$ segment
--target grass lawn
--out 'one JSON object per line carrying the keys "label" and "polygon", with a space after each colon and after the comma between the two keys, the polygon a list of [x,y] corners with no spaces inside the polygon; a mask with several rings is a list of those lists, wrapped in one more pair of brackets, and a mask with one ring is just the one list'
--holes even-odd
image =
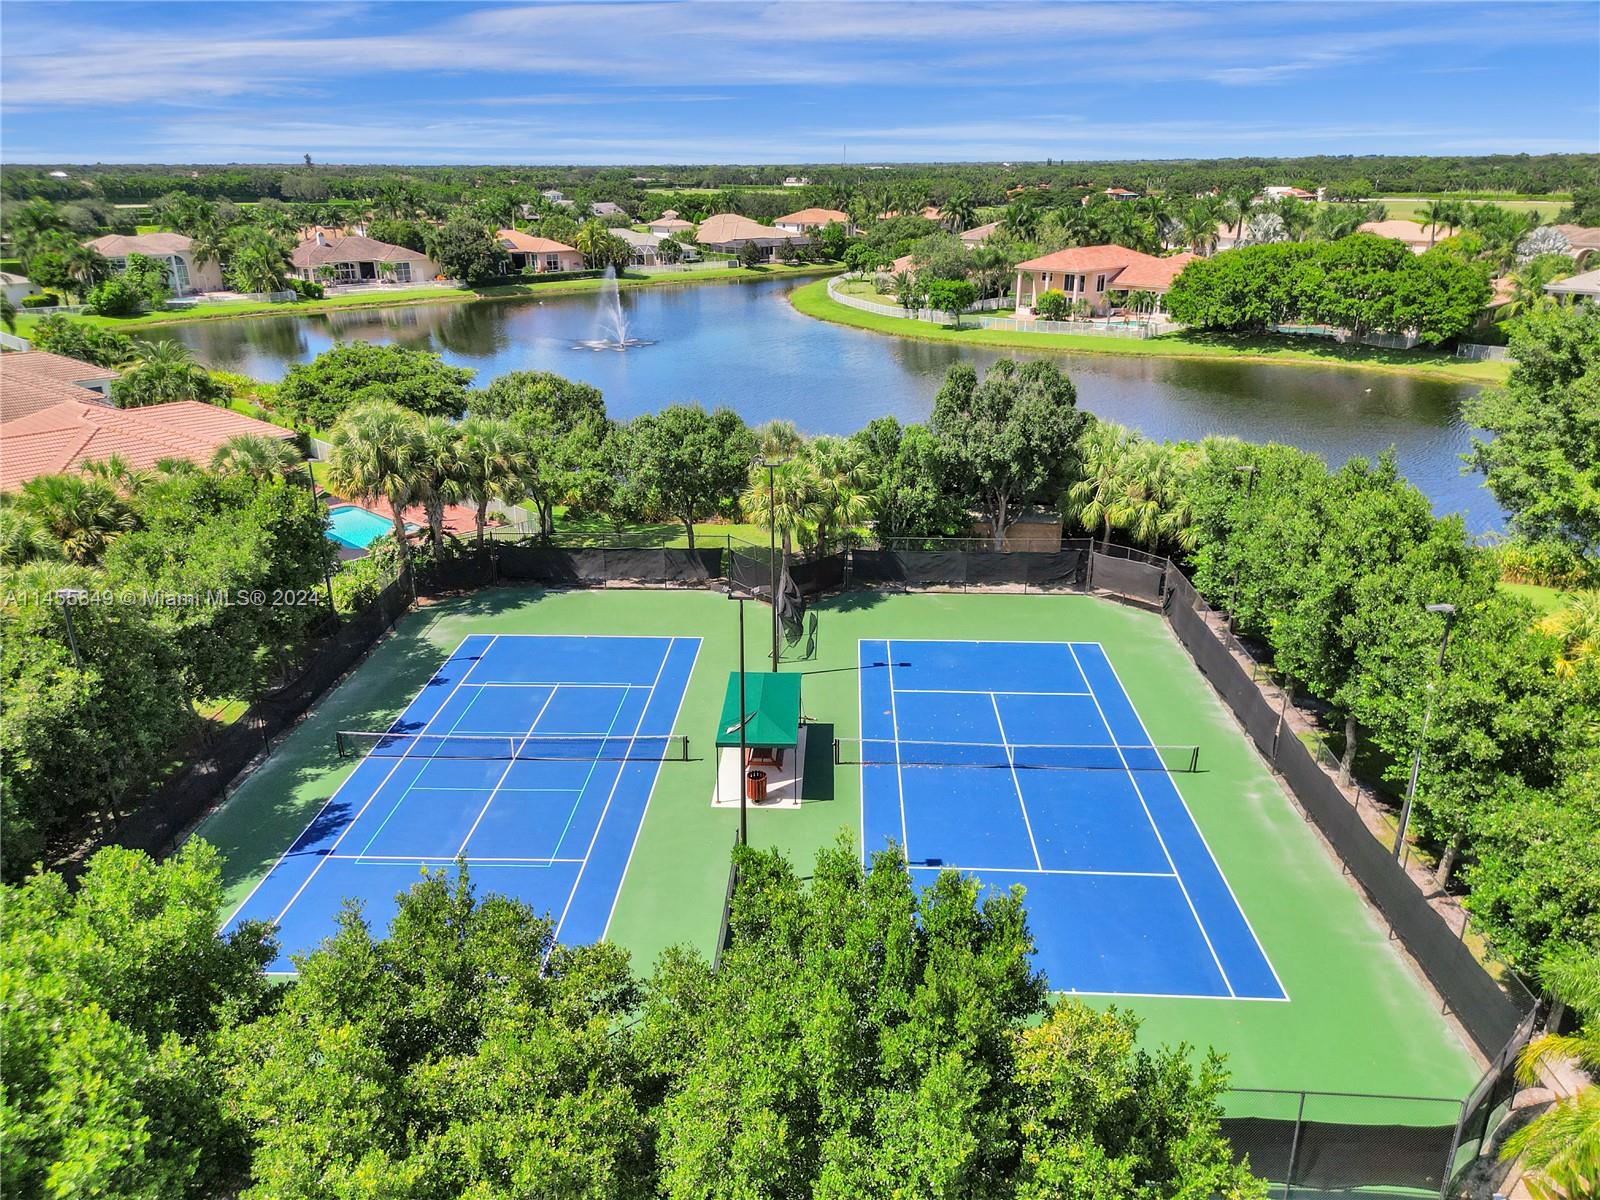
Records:
{"label": "grass lawn", "polygon": [[[619,534],[616,525],[603,517],[587,514],[570,514],[560,505],[553,510],[557,542],[581,539],[597,543],[643,547],[687,547],[688,539],[681,522],[629,523]],[[769,536],[768,525],[731,522],[699,522],[694,527],[697,544],[707,546],[725,546],[730,538],[736,543],[742,542],[765,553]],[[524,504],[532,521],[536,515],[530,504]]]}
{"label": "grass lawn", "polygon": [[1566,606],[1569,594],[1561,589],[1540,585],[1520,583],[1501,582],[1499,586],[1501,590],[1530,602],[1541,616],[1552,613]]}
{"label": "grass lawn", "polygon": [[[541,281],[477,288],[416,287],[281,303],[247,301],[201,305],[190,309],[144,313],[133,317],[78,316],[74,319],[122,332],[135,332],[146,327],[253,316],[296,316],[322,312],[432,303],[442,303],[593,292],[605,282],[597,277]],[[626,274],[617,280],[620,288],[631,288],[716,282],[743,282],[775,277],[834,274],[842,269],[838,263],[792,265],[767,264],[753,268],[714,268],[701,271],[652,274]],[[34,324],[49,312],[37,311],[18,315],[17,334],[26,337]]]}
{"label": "grass lawn", "polygon": [[[1463,200],[1463,204],[1470,205],[1492,203],[1509,210],[1519,212],[1530,211],[1537,212],[1547,224],[1562,209],[1568,206],[1568,201],[1544,199],[1523,199],[1507,198],[1488,200]],[[1409,197],[1381,198],[1390,219],[1419,220],[1419,216],[1427,207],[1430,200]]]}
{"label": "grass lawn", "polygon": [[1463,382],[1500,383],[1509,372],[1509,363],[1488,361],[1474,362],[1437,352],[1387,350],[1375,347],[1345,347],[1321,339],[1247,338],[1197,333],[1178,333],[1142,340],[1109,338],[1086,334],[1053,334],[972,328],[952,329],[909,319],[866,313],[837,303],[828,294],[825,280],[797,288],[789,294],[792,305],[807,316],[889,335],[980,346],[1171,358],[1241,358],[1288,365],[1335,366],[1404,373]]}
{"label": "grass lawn", "polygon": [[[862,768],[833,764],[830,739],[861,736],[862,639],[1080,641],[1101,644],[1155,743],[1199,744],[1202,770],[1172,778],[1289,998],[1275,1002],[1159,996],[1088,997],[1138,1013],[1144,1043],[1212,1046],[1227,1055],[1233,1086],[1458,1098],[1472,1086],[1478,1068],[1363,900],[1294,806],[1159,616],[1088,596],[847,594],[817,604],[817,640],[788,647],[782,670],[802,675],[808,737],[802,807],[749,813],[751,844],[781,849],[805,873],[818,850],[843,834],[862,839]],[[501,587],[427,606],[406,616],[355,672],[330,693],[197,830],[221,851],[230,910],[247,895],[354,768],[334,754],[335,729],[384,729],[467,635],[564,634],[694,637],[702,640],[675,729],[689,738],[689,760],[661,765],[618,893],[607,936],[632,954],[635,971],[646,974],[666,947],[685,943],[709,955],[716,938],[738,812],[711,807],[714,760],[708,750],[728,673],[737,663],[736,606],[707,590],[574,590]],[[1365,1105],[1344,1115],[1359,1122],[1450,1123],[1455,1105],[1414,1106],[1392,1101],[1378,1113]],[[746,653],[760,663],[769,634],[759,609],[746,624]],[[1081,798],[1095,796],[1099,772],[1064,772],[1060,785]],[[1225,1100],[1230,1111],[1252,1112],[1277,1098],[1233,1094]],[[406,805],[438,805],[438,820],[451,819],[448,797],[412,795]],[[973,836],[984,837],[988,819],[980,807],[970,817]],[[493,869],[474,870],[481,888],[491,886]],[[1307,1119],[1340,1120],[1339,1112],[1320,1109]],[[388,918],[376,904],[367,916],[379,924]]]}

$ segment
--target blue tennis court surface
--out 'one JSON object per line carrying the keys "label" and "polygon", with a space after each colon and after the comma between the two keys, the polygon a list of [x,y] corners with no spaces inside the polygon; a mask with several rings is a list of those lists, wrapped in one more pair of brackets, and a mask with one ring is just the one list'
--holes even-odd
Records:
{"label": "blue tennis court surface", "polygon": [[1055,990],[1094,994],[1284,1000],[1285,993],[1107,657],[1098,643],[864,640],[860,645],[863,845],[869,853],[891,840],[904,846],[915,879],[926,884],[943,868],[958,868],[999,889],[1022,883],[1039,965]]}
{"label": "blue tennis court surface", "polygon": [[[657,751],[671,736],[700,644],[698,638],[477,635],[464,640],[389,730],[391,737],[367,743],[368,753],[228,923],[257,919],[277,923],[282,950],[271,971],[292,971],[291,954],[309,951],[333,932],[344,899],[361,899],[369,924],[381,934],[394,910],[394,898],[417,880],[422,867],[447,868],[464,855],[479,891],[505,893],[556,919],[558,938],[573,945],[603,938],[658,771]],[[486,757],[486,746],[513,747],[503,758]]]}

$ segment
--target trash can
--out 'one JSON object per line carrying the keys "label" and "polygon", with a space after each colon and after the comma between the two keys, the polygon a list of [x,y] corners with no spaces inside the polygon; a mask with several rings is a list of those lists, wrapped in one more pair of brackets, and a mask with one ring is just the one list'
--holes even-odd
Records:
{"label": "trash can", "polygon": [[758,803],[765,801],[767,791],[767,773],[761,770],[751,769],[746,772],[746,797],[749,802]]}

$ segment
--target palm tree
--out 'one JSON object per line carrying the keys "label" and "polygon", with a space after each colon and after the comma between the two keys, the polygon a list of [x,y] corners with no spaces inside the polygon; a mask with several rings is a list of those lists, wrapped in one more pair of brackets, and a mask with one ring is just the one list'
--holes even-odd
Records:
{"label": "palm tree", "polygon": [[532,442],[510,421],[472,415],[455,427],[458,437],[456,457],[462,494],[475,503],[476,541],[480,550],[484,545],[488,506],[492,499],[513,502],[527,496],[527,480],[535,474],[536,464]]}
{"label": "palm tree", "polygon": [[73,281],[76,295],[80,297],[111,276],[113,272],[109,261],[97,250],[90,246],[74,244],[63,250],[63,262],[66,273]]}
{"label": "palm tree", "polygon": [[[113,488],[124,496],[136,496],[158,473],[171,474],[165,467],[170,460],[160,460],[154,470],[147,468],[135,468],[120,454],[112,454],[103,459],[98,459],[81,464],[79,470],[85,476]],[[186,460],[176,460],[187,464]]]}
{"label": "palm tree", "polygon": [[593,269],[602,265],[609,260],[610,248],[608,244],[612,237],[609,231],[597,218],[590,218],[580,227],[574,241],[574,248],[584,255],[586,267]]}
{"label": "palm tree", "polygon": [[416,478],[416,499],[422,504],[428,521],[430,541],[436,558],[442,558],[444,551],[444,508],[465,496],[464,469],[459,457],[459,436],[456,424],[446,417],[428,416],[421,419],[418,432],[421,440],[422,452],[418,460]]}
{"label": "palm tree", "polygon": [[1100,532],[1104,541],[1109,543],[1111,531],[1122,523],[1125,514],[1126,490],[1123,469],[1133,435],[1122,426],[1109,422],[1096,422],[1079,441],[1080,477],[1069,486],[1067,494],[1073,516],[1083,529],[1091,533]]}
{"label": "palm tree", "polygon": [[1215,247],[1224,212],[1220,199],[1212,196],[1200,196],[1184,205],[1178,214],[1178,228],[1183,240],[1194,254],[1207,254]]}
{"label": "palm tree", "polygon": [[775,418],[753,428],[759,454],[764,459],[781,459],[792,458],[800,453],[805,444],[805,438],[791,420]]}
{"label": "palm tree", "polygon": [[138,407],[185,400],[219,404],[227,394],[227,389],[196,361],[189,348],[174,339],[136,342],[136,357],[132,365],[112,386],[112,399],[118,407]]}
{"label": "palm tree", "polygon": [[962,188],[949,196],[944,205],[942,214],[945,226],[950,232],[958,234],[973,225],[976,212],[976,206],[971,193]]}
{"label": "palm tree", "polygon": [[37,520],[60,546],[62,555],[72,563],[95,564],[115,539],[135,526],[134,514],[113,486],[80,473],[38,476],[22,485],[15,502],[17,509]]}
{"label": "palm tree", "polygon": [[808,463],[797,457],[779,464],[769,478],[765,467],[752,466],[747,487],[741,498],[741,507],[748,521],[760,525],[772,524],[779,542],[781,572],[789,572],[795,540],[804,540],[809,531],[812,499],[811,489],[812,479]]}
{"label": "palm tree", "polygon": [[1256,191],[1254,187],[1242,184],[1229,190],[1226,197],[1227,208],[1235,223],[1235,246],[1242,241],[1245,226],[1256,203]]}
{"label": "palm tree", "polygon": [[329,434],[331,452],[324,478],[327,487],[341,497],[370,503],[382,500],[389,504],[403,564],[409,568],[411,554],[402,511],[419,497],[427,449],[422,434],[422,418],[388,401],[373,401],[356,406],[342,415]]}
{"label": "palm tree", "polygon": [[43,522],[35,515],[12,505],[0,506],[0,566],[15,567],[31,561],[60,558],[62,553],[60,545]]}
{"label": "palm tree", "polygon": [[1313,230],[1315,237],[1325,241],[1334,241],[1355,233],[1366,218],[1358,206],[1345,204],[1327,204],[1319,208],[1314,215]]}
{"label": "palm tree", "polygon": [[8,295],[0,295],[0,324],[3,324],[8,332],[15,333],[16,327],[17,309],[15,304]]}
{"label": "palm tree", "polygon": [[859,451],[853,442],[836,436],[817,437],[807,444],[804,458],[810,479],[811,500],[810,511],[815,533],[817,556],[824,557],[834,536],[845,538],[849,530],[865,523],[872,510],[867,490],[869,483]]}
{"label": "palm tree", "polygon": [[1031,240],[1038,230],[1040,213],[1038,205],[1030,200],[1023,198],[1014,201],[1007,206],[1002,218],[1002,222],[1007,231],[1024,240]]}
{"label": "palm tree", "polygon": [[1315,218],[1312,207],[1291,197],[1285,197],[1278,203],[1277,212],[1291,241],[1303,241]]}
{"label": "palm tree", "polygon": [[285,239],[264,226],[248,225],[237,229],[230,240],[228,277],[233,287],[241,292],[262,293],[283,290],[287,285],[292,266],[290,249]]}
{"label": "palm tree", "polygon": [[[1573,1096],[1558,1099],[1547,1111],[1508,1137],[1500,1152],[1503,1160],[1520,1158],[1531,1174],[1523,1177],[1537,1200],[1575,1200],[1594,1196],[1595,1181],[1600,1178],[1600,1086],[1583,1086]],[[1566,1035],[1547,1033],[1528,1044],[1518,1056],[1517,1075],[1525,1085],[1538,1083],[1543,1066],[1557,1061],[1573,1060],[1592,1076],[1600,1076],[1600,954],[1591,949],[1570,949],[1547,958],[1540,967],[1541,980],[1553,997],[1579,1013],[1584,1021],[1576,1033]]]}
{"label": "palm tree", "polygon": [[1571,679],[1585,663],[1600,666],[1600,590],[1590,590],[1575,594],[1565,606],[1538,622],[1539,630],[1559,639],[1562,644],[1556,655],[1554,665],[1558,676]]}
{"label": "palm tree", "polygon": [[262,435],[243,434],[230,437],[216,449],[210,461],[211,469],[223,474],[245,475],[262,480],[289,474],[304,467],[303,457],[291,443],[279,438]]}
{"label": "palm tree", "polygon": [[1436,240],[1441,226],[1454,230],[1463,219],[1463,205],[1459,202],[1440,199],[1434,199],[1428,203],[1420,215],[1422,219],[1421,224],[1430,229],[1429,245],[1431,249]]}

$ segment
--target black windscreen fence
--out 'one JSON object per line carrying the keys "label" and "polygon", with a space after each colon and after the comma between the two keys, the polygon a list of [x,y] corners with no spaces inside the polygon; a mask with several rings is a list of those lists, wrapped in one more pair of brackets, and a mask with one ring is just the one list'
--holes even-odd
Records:
{"label": "black windscreen fence", "polygon": [[1095,551],[1090,554],[1088,586],[1091,590],[1109,592],[1151,605],[1159,605],[1162,600],[1166,570],[1161,566]]}
{"label": "black windscreen fence", "polygon": [[[206,742],[195,757],[141,800],[138,808],[117,823],[105,841],[159,854],[173,845],[182,832],[222,798],[229,782],[260,753],[272,749],[272,739],[289,727],[381,637],[410,604],[411,580],[403,575],[390,583],[366,608],[346,619],[333,633],[305,642],[295,654],[293,664],[273,688],[259,696],[244,714]],[[81,858],[66,868],[69,874]]]}
{"label": "black windscreen fence", "polygon": [[1376,840],[1357,810],[1301,740],[1280,726],[1280,715],[1204,617],[1192,586],[1175,573],[1169,589],[1168,618],[1176,635],[1344,863],[1486,1057],[1493,1058],[1516,1035],[1535,998],[1510,977],[1505,988],[1482,965],[1382,843]]}
{"label": "black windscreen fence", "polygon": [[682,548],[576,548],[504,543],[497,545],[494,577],[505,582],[528,582],[560,587],[603,586],[609,584],[704,585],[723,576],[724,549],[720,547],[690,549]]}
{"label": "black windscreen fence", "polygon": [[1087,553],[1075,548],[1052,552],[998,552],[980,549],[942,548],[938,549],[855,549],[849,554],[849,582],[856,585],[938,589],[993,588],[1017,588],[1040,591],[1077,590],[1084,586]]}

